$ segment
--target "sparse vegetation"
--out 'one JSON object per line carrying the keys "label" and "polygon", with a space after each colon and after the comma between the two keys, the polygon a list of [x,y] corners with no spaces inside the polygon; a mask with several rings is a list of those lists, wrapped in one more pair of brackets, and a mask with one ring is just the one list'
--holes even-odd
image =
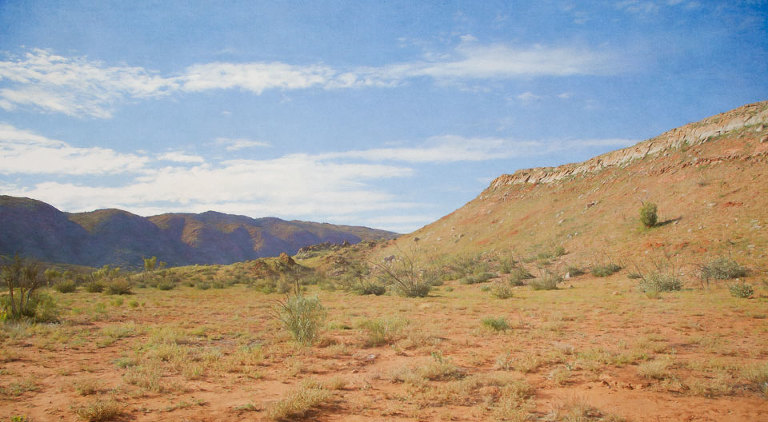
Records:
{"label": "sparse vegetation", "polygon": [[113,399],[95,399],[86,405],[75,408],[75,413],[82,419],[91,422],[101,422],[110,421],[120,416],[124,413],[124,407]]}
{"label": "sparse vegetation", "polygon": [[311,412],[315,411],[324,403],[328,401],[332,398],[333,394],[322,386],[316,382],[308,381],[303,384],[267,409],[267,415],[270,419],[279,421],[280,420],[305,419]]}

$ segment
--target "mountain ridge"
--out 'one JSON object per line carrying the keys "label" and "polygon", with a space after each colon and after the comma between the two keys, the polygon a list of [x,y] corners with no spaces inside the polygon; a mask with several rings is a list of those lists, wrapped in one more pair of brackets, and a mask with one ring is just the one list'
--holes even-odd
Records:
{"label": "mountain ridge", "polygon": [[[558,166],[522,170],[498,177],[474,199],[447,215],[379,250],[375,255],[383,257],[414,249],[427,256],[496,253],[534,260],[562,247],[568,253],[554,262],[591,266],[610,260],[626,265],[676,259],[693,275],[701,263],[722,256],[730,256],[753,268],[768,268],[768,177],[768,101],[746,105],[669,131],[629,147],[597,156],[583,162]],[[658,204],[660,225],[649,229],[641,226],[638,216],[641,203],[646,201]]]}
{"label": "mountain ridge", "polygon": [[170,265],[209,264],[226,264],[264,257],[277,256],[281,253],[295,254],[302,247],[320,243],[357,243],[361,241],[394,238],[395,233],[358,226],[335,225],[294,220],[288,221],[273,217],[254,218],[211,211],[203,213],[167,213],[154,216],[144,217],[122,210],[113,208],[77,213],[65,213],[40,200],[2,195],[0,199],[0,254],[19,254],[47,261],[90,266],[113,265],[141,267],[143,257],[156,256]]}

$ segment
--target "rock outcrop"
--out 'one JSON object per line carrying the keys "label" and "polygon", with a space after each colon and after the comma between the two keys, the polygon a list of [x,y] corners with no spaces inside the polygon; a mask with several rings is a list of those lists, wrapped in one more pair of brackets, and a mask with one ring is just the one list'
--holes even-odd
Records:
{"label": "rock outcrop", "polygon": [[556,167],[545,167],[519,170],[512,174],[505,174],[495,179],[490,185],[489,190],[508,185],[543,183],[551,183],[588,173],[597,172],[607,167],[618,167],[626,165],[633,161],[662,153],[668,150],[705,143],[714,139],[723,134],[754,127],[756,131],[763,132],[768,125],[768,101],[751,104],[693,123],[674,129],[630,147],[618,150],[594,157],[584,162],[564,165]]}

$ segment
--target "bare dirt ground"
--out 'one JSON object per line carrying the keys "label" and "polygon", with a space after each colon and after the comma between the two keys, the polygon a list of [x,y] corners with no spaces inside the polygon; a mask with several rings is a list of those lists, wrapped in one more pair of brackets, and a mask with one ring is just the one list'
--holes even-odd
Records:
{"label": "bare dirt ground", "polygon": [[[131,420],[222,421],[279,419],[292,413],[280,413],[277,408],[309,400],[312,404],[293,414],[296,419],[327,421],[387,420],[512,420],[753,421],[768,420],[768,289],[759,284],[753,299],[733,298],[723,284],[646,297],[624,271],[602,279],[587,274],[564,281],[558,290],[536,291],[524,286],[515,288],[510,299],[494,299],[481,284],[466,285],[450,280],[424,298],[362,296],[310,287],[309,295],[317,294],[328,313],[317,343],[300,347],[274,317],[274,306],[283,295],[262,293],[243,285],[206,290],[183,286],[167,291],[137,287],[131,296],[111,296],[80,291],[69,294],[54,293],[61,307],[60,324],[7,324],[0,326],[0,415],[5,420]],[[373,333],[371,320],[385,328]]]}

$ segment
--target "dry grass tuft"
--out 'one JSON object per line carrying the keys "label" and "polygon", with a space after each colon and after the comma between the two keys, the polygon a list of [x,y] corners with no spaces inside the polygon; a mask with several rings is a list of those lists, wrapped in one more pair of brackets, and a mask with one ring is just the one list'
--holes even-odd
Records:
{"label": "dry grass tuft", "polygon": [[275,403],[267,409],[267,415],[270,419],[279,421],[284,420],[304,419],[324,403],[328,401],[332,398],[333,394],[322,386],[314,382],[309,381],[303,383],[299,388],[289,393],[282,399]]}

